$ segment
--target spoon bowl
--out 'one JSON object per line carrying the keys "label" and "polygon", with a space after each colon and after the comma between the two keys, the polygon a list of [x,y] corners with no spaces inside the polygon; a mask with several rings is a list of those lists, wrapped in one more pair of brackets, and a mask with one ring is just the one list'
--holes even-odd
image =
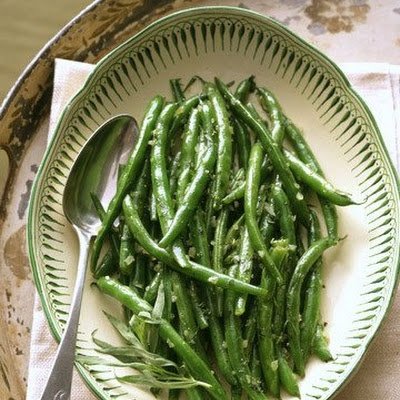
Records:
{"label": "spoon bowl", "polygon": [[65,186],[63,198],[63,210],[66,217],[77,233],[79,240],[79,259],[75,284],[68,320],[50,375],[40,400],[70,400],[73,365],[75,357],[76,340],[84,285],[88,261],[89,247],[91,239],[97,232],[101,222],[97,214],[90,195],[95,194],[106,208],[114,194],[120,166],[125,163],[134,145],[134,139],[137,135],[137,123],[130,115],[119,115],[112,118],[99,127],[82,148],[70,172]]}
{"label": "spoon bowl", "polygon": [[100,222],[91,198],[91,193],[95,193],[104,206],[108,204],[115,192],[115,184],[120,166],[125,163],[134,144],[137,132],[137,123],[130,115],[119,115],[110,119],[100,126],[83,147],[71,169],[64,191],[63,202],[63,211],[69,222],[75,227],[89,233],[96,233]]}

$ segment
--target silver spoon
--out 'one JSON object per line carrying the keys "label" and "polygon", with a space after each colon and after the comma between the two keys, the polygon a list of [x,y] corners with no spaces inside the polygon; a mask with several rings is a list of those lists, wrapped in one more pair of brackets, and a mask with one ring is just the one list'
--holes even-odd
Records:
{"label": "silver spoon", "polygon": [[64,189],[63,204],[64,214],[77,233],[79,240],[79,260],[74,291],[67,324],[49,377],[40,400],[70,400],[73,367],[75,356],[76,341],[82,297],[88,260],[90,242],[100,226],[100,222],[91,199],[91,193],[95,193],[104,205],[108,205],[115,191],[119,165],[126,162],[137,135],[137,125],[135,120],[128,115],[120,115],[110,119],[98,128],[81,150],[71,170]]}

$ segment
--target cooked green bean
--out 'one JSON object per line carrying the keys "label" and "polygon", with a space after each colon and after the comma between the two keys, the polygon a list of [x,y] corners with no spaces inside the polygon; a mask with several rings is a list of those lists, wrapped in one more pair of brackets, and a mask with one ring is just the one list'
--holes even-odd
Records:
{"label": "cooked green bean", "polygon": [[144,300],[149,303],[153,303],[157,295],[158,290],[161,282],[162,280],[162,271],[158,271],[155,275],[153,279],[145,289],[145,291],[143,297]]}
{"label": "cooked green bean", "polygon": [[[322,170],[311,149],[301,133],[293,123],[287,121],[286,126],[286,134],[300,160],[311,168],[322,177],[325,177]],[[324,217],[329,236],[333,239],[338,239],[338,220],[336,206],[321,197],[319,199]]]}
{"label": "cooked green bean", "polygon": [[118,264],[116,261],[112,251],[110,250],[105,253],[105,254],[93,272],[93,276],[96,280],[97,279],[103,276],[111,275],[116,272],[118,268]]}
{"label": "cooked green bean", "polygon": [[308,227],[309,223],[309,216],[308,211],[304,197],[300,190],[299,186],[295,180],[290,170],[285,163],[285,159],[278,145],[273,139],[270,132],[266,126],[257,121],[243,104],[231,94],[228,88],[217,78],[215,80],[218,88],[226,99],[233,110],[255,133],[261,142],[266,153],[271,161],[272,165],[279,175],[287,191],[287,194],[301,222],[304,226]]}
{"label": "cooked green bean", "polygon": [[140,128],[138,138],[118,183],[116,193],[110,203],[100,229],[93,244],[91,260],[91,269],[93,271],[97,263],[104,240],[114,221],[118,216],[124,199],[131,184],[139,174],[141,170],[152,133],[162,109],[164,105],[164,99],[160,96],[155,96],[148,106]]}
{"label": "cooked green bean", "polygon": [[233,137],[232,127],[229,120],[229,115],[224,100],[214,84],[208,84],[206,88],[211,105],[211,112],[216,121],[218,136],[218,147],[215,177],[215,191],[213,194],[213,208],[218,210],[221,206],[221,201],[225,196],[227,192],[229,184],[229,178],[231,170],[232,158],[232,135]]}
{"label": "cooked green bean", "polygon": [[185,99],[184,92],[183,92],[180,79],[170,79],[170,85],[171,91],[173,95],[174,101],[178,103],[182,103]]}
{"label": "cooked green bean", "polygon": [[[321,276],[322,262],[321,258],[316,261],[308,283],[307,281],[308,287],[306,287],[301,328],[301,342],[303,354],[306,362],[311,352],[312,342],[314,338],[320,315],[320,306],[322,287],[322,278]],[[309,234],[309,242],[313,243],[321,238],[320,227],[318,217],[313,209],[311,212],[311,222]]]}
{"label": "cooked green bean", "polygon": [[244,215],[242,214],[231,226],[227,232],[225,238],[224,251],[224,255],[236,245],[238,241],[238,238],[240,234],[241,225],[243,224],[244,220]]}
{"label": "cooked green bean", "polygon": [[[236,200],[240,200],[244,197],[245,187],[245,183],[244,181],[242,182],[237,184],[236,188],[232,188],[232,191],[225,196],[222,201],[223,204],[230,204]],[[271,166],[269,162],[267,160],[265,157],[261,166],[261,170],[260,181],[263,183],[271,172]]]}
{"label": "cooked green bean", "polygon": [[333,360],[332,354],[330,353],[327,340],[324,335],[323,330],[323,326],[322,324],[318,324],[317,328],[313,342],[313,350],[316,356],[325,362],[329,362],[329,361]]}
{"label": "cooked green bean", "polygon": [[341,206],[345,206],[357,204],[361,204],[361,202],[355,199],[349,194],[336,189],[327,181],[310,167],[303,163],[287,150],[284,150],[284,154],[289,164],[290,168],[297,179],[307,185],[319,195],[334,204]]}
{"label": "cooked green bean", "polygon": [[238,151],[240,165],[247,168],[251,144],[249,133],[246,126],[242,123],[236,119],[233,119],[232,123],[233,129],[233,133],[237,146],[237,153]]}
{"label": "cooked green bean", "polygon": [[199,96],[195,95],[183,101],[176,110],[173,119],[172,125],[170,129],[171,136],[177,133],[180,129],[185,123],[192,109],[196,107],[199,104],[200,98]]}
{"label": "cooked green bean", "polygon": [[284,117],[282,113],[281,107],[278,101],[271,91],[270,91],[265,88],[257,88],[257,92],[259,99],[260,103],[265,111],[267,112],[271,121],[271,134],[274,140],[280,145],[282,145],[285,133],[284,122]]}
{"label": "cooked green bean", "polygon": [[[266,298],[260,300],[258,306],[258,345],[262,370],[265,382],[268,389],[274,397],[279,397],[280,392],[278,366],[278,362],[277,347],[274,338],[273,330],[274,302],[274,297],[276,290],[276,282],[264,273],[262,273],[261,286],[267,290],[268,294]],[[288,246],[286,241],[275,242],[271,253],[271,257],[278,269],[280,270],[281,266],[288,254]]]}
{"label": "cooked green bean", "polygon": [[252,246],[261,260],[264,266],[277,282],[281,282],[282,278],[281,274],[274,263],[262,238],[256,219],[258,194],[260,182],[260,168],[263,156],[263,150],[260,144],[256,143],[252,148],[249,163],[246,180],[245,201],[245,220]]}
{"label": "cooked green bean", "polygon": [[[119,234],[116,228],[112,227],[110,230],[109,234],[108,234],[111,246],[111,250],[115,259],[115,261],[120,259],[119,258],[119,253],[120,241]],[[103,221],[106,215],[106,211],[104,209],[100,200],[95,193],[90,193],[93,204],[99,217],[101,221]]]}
{"label": "cooked green bean", "polygon": [[[287,240],[290,247],[294,249],[297,243],[296,232],[293,214],[287,197],[278,178],[272,186],[271,193],[274,209],[278,223],[281,236]],[[274,318],[274,333],[281,344],[283,340],[282,334],[284,330],[286,311],[286,301],[287,291],[296,261],[295,253],[292,249],[289,255],[285,262],[285,264],[281,271],[283,275],[283,283],[277,288],[276,295],[276,310]]]}
{"label": "cooked green bean", "polygon": [[296,377],[289,365],[284,355],[279,350],[278,359],[278,363],[279,379],[285,391],[289,393],[290,395],[295,397],[300,398],[300,392]]}
{"label": "cooked green bean", "polygon": [[[170,175],[170,187],[171,193],[175,193],[177,189],[179,172],[178,170],[180,162],[181,162],[181,153],[182,152],[178,151],[173,158],[173,160],[171,164]],[[175,203],[176,205],[176,200]]]}
{"label": "cooked green bean", "polygon": [[240,101],[245,102],[246,102],[249,94],[254,91],[255,87],[255,78],[252,74],[251,76],[245,79],[239,83],[236,89],[235,93],[235,97],[237,97]]}
{"label": "cooked green bean", "polygon": [[195,282],[191,280],[189,283],[189,294],[195,319],[199,329],[204,329],[208,328],[208,322],[206,312],[205,313],[203,302],[200,296],[199,289]]}
{"label": "cooked green bean", "polygon": [[[215,233],[213,246],[212,253],[212,268],[218,272],[222,272],[223,270],[224,243],[226,235],[228,216],[229,218],[229,211],[227,208],[223,208],[221,211],[216,223]],[[217,302],[216,306],[218,311],[218,315],[222,317],[223,309],[223,293],[220,289],[216,289],[215,293]]]}
{"label": "cooked green bean", "polygon": [[179,204],[185,193],[190,180],[192,169],[194,165],[195,153],[196,146],[198,146],[199,133],[200,129],[200,112],[198,108],[193,108],[190,114],[187,126],[183,133],[181,148],[181,156],[178,171],[178,180],[177,185],[176,198]]}
{"label": "cooked green bean", "polygon": [[[251,374],[248,364],[244,361],[245,357],[243,351],[243,347],[239,345],[242,343],[241,330],[239,318],[234,315],[234,302],[236,295],[232,292],[227,292],[225,299],[224,321],[225,329],[225,337],[229,358],[235,375],[244,391],[246,392],[249,398],[253,400],[266,400],[269,398],[252,385]],[[229,274],[233,277],[238,275],[238,265],[233,265],[230,269]]]}
{"label": "cooked green bean", "polygon": [[[243,227],[241,237],[241,244],[239,254],[239,259],[238,276],[242,280],[246,282],[250,282],[253,272],[253,256],[254,252],[251,243],[250,238],[247,227]],[[235,302],[235,315],[239,316],[243,315],[246,309],[247,295],[239,295]]]}
{"label": "cooked green bean", "polygon": [[211,268],[211,260],[206,228],[204,214],[203,210],[199,209],[195,214],[193,224],[190,225],[191,229],[191,236],[193,244],[195,249],[196,255],[196,260],[202,265],[208,268]]}
{"label": "cooked green bean", "polygon": [[131,275],[133,268],[135,260],[134,244],[132,235],[128,227],[124,223],[122,226],[122,231],[120,245],[120,251],[119,266],[121,273],[127,276]]}
{"label": "cooked green bean", "polygon": [[183,280],[181,275],[176,272],[172,272],[172,284],[173,294],[179,318],[179,332],[186,342],[191,345],[198,355],[208,364],[206,353],[199,339],[198,332],[198,328],[195,320],[191,302],[189,301],[189,292],[185,281]]}
{"label": "cooked green bean", "polygon": [[300,298],[302,285],[305,277],[314,264],[322,255],[324,251],[335,244],[335,242],[329,238],[327,238],[318,240],[312,244],[310,246],[299,260],[290,282],[287,298],[287,327],[289,339],[289,344],[291,352],[295,365],[296,370],[300,376],[304,376],[304,358],[301,347],[300,338]]}
{"label": "cooked green bean", "polygon": [[253,306],[250,310],[249,314],[245,323],[243,333],[243,342],[244,356],[245,360],[249,361],[252,355],[251,356],[252,349],[253,351],[257,330],[257,321],[258,311],[257,307]]}

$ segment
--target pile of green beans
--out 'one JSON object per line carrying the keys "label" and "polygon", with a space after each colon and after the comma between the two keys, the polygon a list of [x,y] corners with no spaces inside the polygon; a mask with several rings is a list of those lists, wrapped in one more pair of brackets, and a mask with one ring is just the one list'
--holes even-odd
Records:
{"label": "pile of green beans", "polygon": [[[131,320],[144,315],[157,315],[157,321],[141,324],[140,337],[147,350],[169,357],[182,366],[182,374],[203,382],[204,386],[185,390],[187,399],[278,399],[283,391],[300,398],[297,376],[303,377],[308,359],[313,355],[326,362],[331,359],[320,309],[321,302],[323,253],[338,242],[338,220],[335,206],[358,204],[352,196],[336,189],[325,178],[319,164],[298,128],[285,115],[276,97],[267,89],[257,85],[253,76],[241,81],[233,92],[219,78],[212,82],[199,81],[201,88],[198,94],[187,98],[178,79],[171,80],[172,100],[168,102],[158,94],[151,101],[143,118],[137,143],[126,165],[122,167],[115,196],[106,211],[94,195],[93,200],[102,224],[93,249],[92,272],[101,291],[122,303],[131,330],[139,329]],[[179,398],[179,389],[170,390],[170,399]]]}

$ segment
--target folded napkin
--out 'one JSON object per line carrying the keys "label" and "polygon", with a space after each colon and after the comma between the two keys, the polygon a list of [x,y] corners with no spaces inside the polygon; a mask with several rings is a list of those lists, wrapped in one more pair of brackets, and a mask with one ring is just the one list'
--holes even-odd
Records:
{"label": "folded napkin", "polygon": [[[377,338],[371,347],[359,371],[346,388],[337,396],[336,400],[394,400],[400,398],[400,388],[398,382],[398,371],[400,371],[400,322],[398,316],[400,312],[400,294],[395,299],[393,307]],[[341,64],[342,68],[355,88],[359,92],[375,115],[390,154],[397,166],[400,147],[396,142],[400,135],[400,67],[387,64],[380,64]],[[49,331],[38,297],[36,295],[31,336],[31,349],[29,371],[27,400],[35,400],[39,399],[50,370],[57,346]],[[54,86],[49,131],[49,137],[53,134],[55,126],[61,112],[65,105],[81,86],[92,69],[93,65],[58,59],[55,64]],[[96,398],[87,388],[75,370],[71,400],[91,400]]]}

